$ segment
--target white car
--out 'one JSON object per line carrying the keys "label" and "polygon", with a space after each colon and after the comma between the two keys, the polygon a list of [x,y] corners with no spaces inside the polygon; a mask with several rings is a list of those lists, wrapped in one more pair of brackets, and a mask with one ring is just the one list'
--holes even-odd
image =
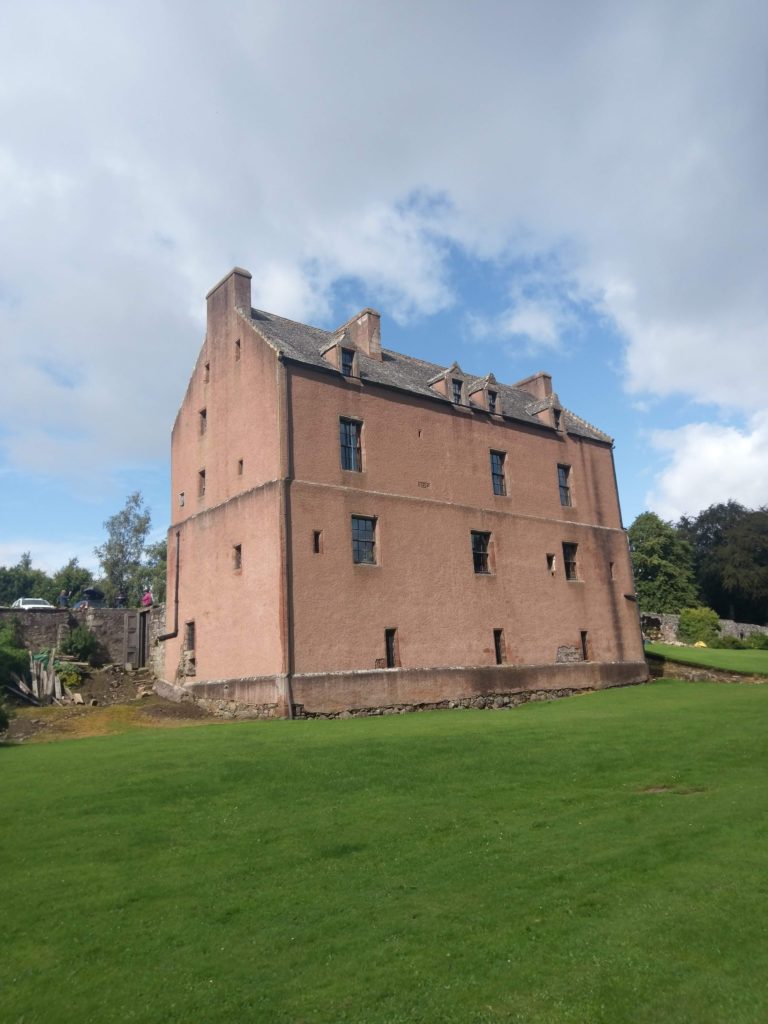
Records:
{"label": "white car", "polygon": [[28,610],[43,609],[53,609],[55,606],[45,600],[36,598],[19,598],[12,604],[12,608]]}

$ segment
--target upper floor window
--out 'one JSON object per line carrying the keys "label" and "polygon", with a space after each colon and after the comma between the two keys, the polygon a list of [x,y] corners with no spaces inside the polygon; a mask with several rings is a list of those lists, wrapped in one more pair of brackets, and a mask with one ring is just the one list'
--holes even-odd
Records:
{"label": "upper floor window", "polygon": [[572,506],[570,480],[571,466],[560,464],[557,466],[560,500],[561,506]]}
{"label": "upper floor window", "polygon": [[342,469],[360,472],[362,471],[362,458],[361,443],[362,423],[354,420],[340,418],[340,452]]}
{"label": "upper floor window", "polygon": [[352,540],[353,562],[357,564],[376,564],[376,551],[375,546],[376,520],[372,517],[352,516]]}
{"label": "upper floor window", "polygon": [[236,572],[242,569],[242,545],[238,544],[233,546],[233,568]]}
{"label": "upper floor window", "polygon": [[506,495],[505,475],[504,470],[506,453],[491,450],[490,454],[491,472],[493,492],[496,495]]}
{"label": "upper floor window", "polygon": [[578,544],[564,542],[562,545],[564,570],[566,580],[578,580],[577,557]]}
{"label": "upper floor window", "polygon": [[452,400],[454,404],[461,404],[462,400],[462,381],[459,379],[452,379]]}
{"label": "upper floor window", "polygon": [[561,428],[561,410],[553,407],[553,420],[554,428],[559,432]]}
{"label": "upper floor window", "polygon": [[343,375],[348,376],[352,376],[354,367],[354,350],[345,348],[341,348],[341,370]]}
{"label": "upper floor window", "polygon": [[497,392],[489,390],[487,392],[488,411],[492,414],[496,414],[497,410]]}
{"label": "upper floor window", "polygon": [[210,362],[205,362],[203,369],[203,381],[206,383],[210,381]]}
{"label": "upper floor window", "polygon": [[200,435],[206,434],[207,428],[207,409],[204,408],[199,411],[199,431]]}
{"label": "upper floor window", "polygon": [[206,491],[206,473],[205,469],[201,469],[198,474],[198,495],[201,497],[205,495]]}
{"label": "upper floor window", "polygon": [[471,537],[473,561],[474,572],[480,574],[488,574],[490,570],[489,558],[491,534],[487,532],[471,531]]}
{"label": "upper floor window", "polygon": [[239,361],[241,357],[241,342],[239,338],[235,342],[235,350],[234,355],[235,361]]}

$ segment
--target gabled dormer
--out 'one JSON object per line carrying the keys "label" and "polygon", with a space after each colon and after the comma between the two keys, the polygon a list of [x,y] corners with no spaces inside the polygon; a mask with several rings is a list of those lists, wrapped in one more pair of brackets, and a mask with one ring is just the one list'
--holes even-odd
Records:
{"label": "gabled dormer", "polygon": [[359,378],[360,374],[358,352],[351,341],[347,332],[345,330],[321,350],[322,357],[339,371],[345,378]]}
{"label": "gabled dormer", "polygon": [[470,377],[462,371],[458,363],[454,362],[450,367],[427,381],[428,386],[437,393],[442,395],[455,405],[460,406],[468,406],[468,396],[467,391]]}
{"label": "gabled dormer", "polygon": [[501,415],[502,411],[498,384],[492,372],[473,384],[468,392],[470,405],[476,408],[482,409],[492,415]]}
{"label": "gabled dormer", "polygon": [[546,398],[532,404],[526,407],[526,411],[531,415],[536,417],[539,421],[552,427],[557,431],[561,433],[565,431],[563,410],[557,394],[553,392]]}

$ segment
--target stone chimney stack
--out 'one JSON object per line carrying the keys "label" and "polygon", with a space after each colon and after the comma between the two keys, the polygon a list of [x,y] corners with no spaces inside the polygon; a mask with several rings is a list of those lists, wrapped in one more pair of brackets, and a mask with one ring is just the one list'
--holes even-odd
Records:
{"label": "stone chimney stack", "polygon": [[541,400],[548,398],[552,393],[552,380],[551,375],[543,371],[539,372],[513,384],[512,387],[527,392],[535,398]]}
{"label": "stone chimney stack", "polygon": [[208,317],[209,323],[229,311],[240,309],[249,317],[251,310],[251,273],[244,269],[235,267],[210,290],[206,296]]}
{"label": "stone chimney stack", "polygon": [[348,338],[358,350],[377,360],[381,360],[381,340],[380,313],[370,308],[366,308],[349,320],[339,331],[346,330]]}

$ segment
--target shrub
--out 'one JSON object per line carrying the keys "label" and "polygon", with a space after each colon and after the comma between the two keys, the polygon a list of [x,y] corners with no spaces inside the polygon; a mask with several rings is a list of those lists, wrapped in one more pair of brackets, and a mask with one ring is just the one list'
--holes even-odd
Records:
{"label": "shrub", "polygon": [[29,656],[21,641],[17,622],[9,622],[0,626],[0,690],[6,683],[11,681],[10,676],[11,671],[22,677],[28,675],[29,663]]}
{"label": "shrub", "polygon": [[745,641],[748,648],[756,650],[768,650],[768,635],[760,633],[753,633]]}
{"label": "shrub", "polygon": [[99,642],[96,636],[84,626],[77,626],[71,632],[69,636],[60,646],[60,653],[74,657],[79,661],[93,662],[99,648]]}
{"label": "shrub", "polygon": [[698,608],[686,608],[681,611],[678,628],[678,638],[684,642],[690,644],[701,641],[711,646],[719,637],[719,620],[716,612],[708,608],[700,607]]}
{"label": "shrub", "polygon": [[748,646],[746,642],[736,637],[728,635],[718,637],[709,644],[710,648],[719,649],[746,650]]}

